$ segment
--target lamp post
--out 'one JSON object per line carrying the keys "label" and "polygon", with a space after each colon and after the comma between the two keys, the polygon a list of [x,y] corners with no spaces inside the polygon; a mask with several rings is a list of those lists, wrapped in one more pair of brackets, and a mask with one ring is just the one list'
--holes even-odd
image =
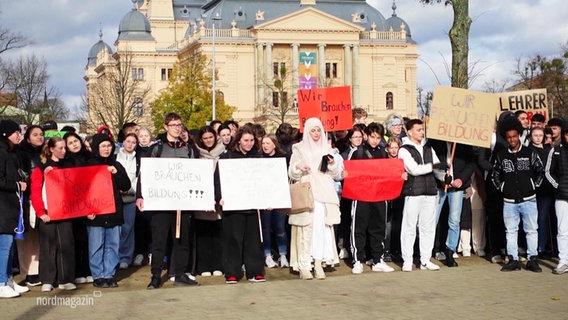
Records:
{"label": "lamp post", "polygon": [[215,38],[216,34],[215,27],[215,22],[221,20],[220,16],[219,18],[219,13],[216,13],[212,18],[212,29],[213,33],[212,38],[212,69],[213,67],[212,74],[212,121],[217,119],[216,118],[216,75],[215,77],[216,71],[215,47]]}

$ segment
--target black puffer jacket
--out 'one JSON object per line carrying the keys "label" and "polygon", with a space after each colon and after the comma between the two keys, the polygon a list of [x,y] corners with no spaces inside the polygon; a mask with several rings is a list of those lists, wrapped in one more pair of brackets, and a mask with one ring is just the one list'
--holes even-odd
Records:
{"label": "black puffer jacket", "polygon": [[[111,227],[124,224],[123,211],[123,204],[120,192],[125,192],[129,190],[132,185],[124,168],[120,163],[116,161],[114,154],[115,146],[109,136],[105,134],[97,134],[93,136],[92,151],[92,156],[88,161],[88,165],[103,165],[114,166],[117,170],[116,174],[112,174],[113,190],[108,192],[114,193],[116,211],[111,214],[97,215],[94,220],[86,220],[85,224],[88,226]],[[101,157],[99,153],[99,145],[105,141],[111,142],[112,150],[109,157]]]}
{"label": "black puffer jacket", "polygon": [[0,234],[14,234],[14,229],[17,227],[20,209],[20,202],[18,194],[19,190],[19,186],[18,183],[21,179],[18,171],[21,167],[18,155],[15,150],[9,150],[8,142],[4,138],[0,138]]}

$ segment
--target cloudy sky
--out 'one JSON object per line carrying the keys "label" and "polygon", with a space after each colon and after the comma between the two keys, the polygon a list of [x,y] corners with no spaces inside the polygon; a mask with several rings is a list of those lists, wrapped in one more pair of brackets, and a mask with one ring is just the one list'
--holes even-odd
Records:
{"label": "cloudy sky", "polygon": [[[79,105],[85,88],[83,77],[89,49],[98,39],[99,28],[103,33],[103,40],[112,46],[117,34],[120,20],[132,7],[132,0],[104,0],[90,1],[68,0],[0,0],[0,25],[23,34],[33,43],[20,50],[13,50],[1,57],[12,58],[18,55],[34,53],[47,61],[51,85],[58,87],[67,106],[73,108]],[[502,0],[494,1],[472,0],[470,4],[470,16],[473,20],[470,35],[470,63],[476,63],[477,72],[482,72],[471,88],[482,89],[485,82],[514,80],[513,72],[517,58],[531,57],[537,54],[551,56],[560,54],[560,45],[568,42],[568,26],[565,0]],[[397,15],[405,20],[410,26],[413,39],[419,44],[418,85],[429,91],[438,83],[449,85],[445,64],[451,64],[451,49],[447,34],[453,19],[453,10],[440,4],[424,6],[417,0],[397,0]],[[378,0],[366,0],[388,18],[392,13],[392,1]]]}

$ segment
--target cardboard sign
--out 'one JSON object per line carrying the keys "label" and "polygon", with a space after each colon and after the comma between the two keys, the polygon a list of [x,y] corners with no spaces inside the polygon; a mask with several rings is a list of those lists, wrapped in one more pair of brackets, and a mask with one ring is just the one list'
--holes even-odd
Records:
{"label": "cardboard sign", "polygon": [[344,181],[342,196],[349,199],[370,202],[375,202],[396,199],[401,193],[404,181],[401,176],[405,171],[402,159],[364,159],[360,160],[348,160],[344,161],[344,167],[348,174]]}
{"label": "cardboard sign", "polygon": [[341,87],[335,87],[314,89],[298,90],[297,94],[298,100],[298,110],[300,127],[300,131],[303,132],[304,125],[307,119],[314,117],[320,119],[323,125],[325,131],[347,130],[352,128],[353,124],[352,115],[351,94],[349,85]]}
{"label": "cardboard sign", "polygon": [[86,216],[90,214],[107,214],[116,212],[111,174],[108,170],[108,165],[99,165],[61,169],[53,169],[44,176],[46,189],[47,207],[49,215],[51,220],[58,220]]}
{"label": "cardboard sign", "polygon": [[206,159],[158,158],[141,158],[140,174],[142,193],[144,200],[144,210],[155,211],[190,210],[194,210],[213,211],[215,203],[214,196],[214,160]]}
{"label": "cardboard sign", "polygon": [[496,116],[499,112],[498,105],[498,96],[491,94],[458,88],[435,86],[430,117],[426,124],[426,137],[446,141],[461,143],[474,146],[489,148],[493,131]]}
{"label": "cardboard sign", "polygon": [[530,90],[507,92],[499,93],[499,105],[500,111],[508,111],[515,112],[519,110],[525,111],[529,120],[531,120],[534,114],[542,114],[545,118],[545,123],[548,119],[548,108],[547,89],[537,89],[535,90]]}
{"label": "cardboard sign", "polygon": [[222,211],[257,209],[282,209],[291,207],[291,203],[286,162],[285,158],[265,158],[249,159],[220,159],[218,162],[222,198],[224,203]]}

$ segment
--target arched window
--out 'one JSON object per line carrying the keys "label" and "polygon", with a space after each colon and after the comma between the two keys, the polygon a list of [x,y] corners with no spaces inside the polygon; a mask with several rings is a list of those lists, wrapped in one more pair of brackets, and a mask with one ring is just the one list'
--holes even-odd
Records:
{"label": "arched window", "polygon": [[392,110],[394,105],[393,102],[394,98],[393,97],[393,93],[389,91],[386,95],[386,109],[388,110]]}

